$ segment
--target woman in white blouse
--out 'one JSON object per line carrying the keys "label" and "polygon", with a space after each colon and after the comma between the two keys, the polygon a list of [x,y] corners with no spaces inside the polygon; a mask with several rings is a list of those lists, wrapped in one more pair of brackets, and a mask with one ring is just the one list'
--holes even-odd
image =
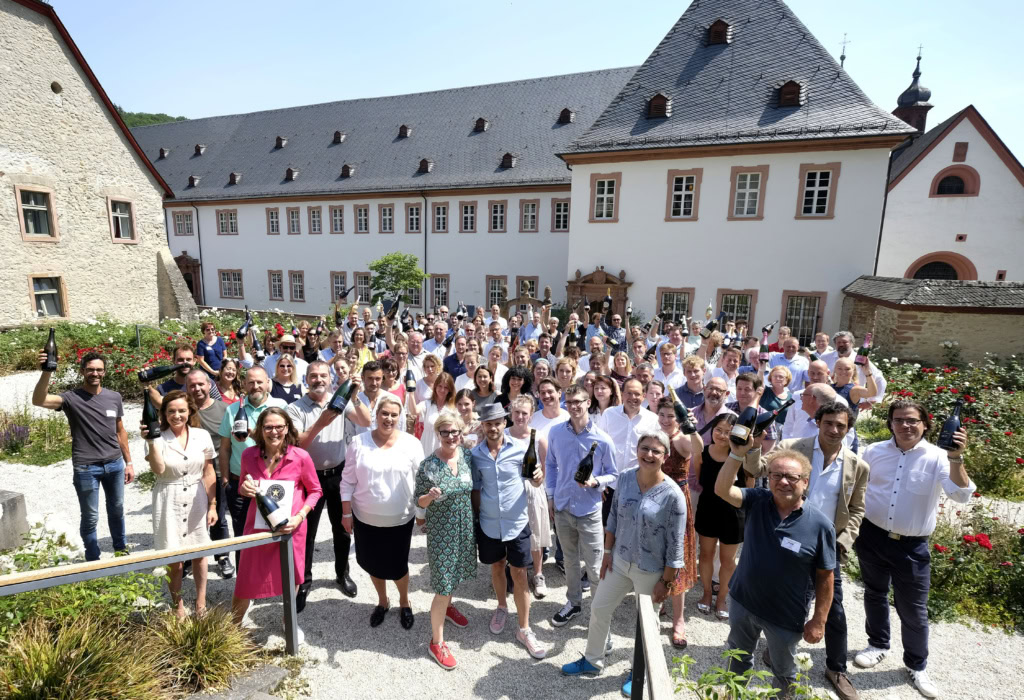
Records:
{"label": "woman in white blouse", "polygon": [[[213,467],[214,447],[209,433],[199,427],[198,412],[195,403],[185,392],[176,390],[165,394],[159,411],[161,435],[157,439],[150,438],[147,425],[141,424],[141,433],[146,442],[146,459],[156,479],[152,494],[152,515],[155,549],[160,550],[210,544],[209,529],[218,519],[215,492],[216,479]],[[207,561],[204,556],[193,560],[192,567],[197,593],[195,610],[197,614],[204,613],[206,605]],[[186,614],[181,592],[184,565],[179,562],[169,565],[171,598],[179,618],[184,618]]]}
{"label": "woman in white blouse", "polygon": [[342,503],[342,523],[347,532],[355,534],[357,562],[370,576],[378,597],[378,602],[370,618],[370,627],[377,627],[382,623],[390,607],[386,589],[386,580],[394,580],[400,596],[400,623],[406,630],[411,629],[414,619],[408,597],[409,581],[408,561],[414,520],[415,475],[424,457],[423,446],[414,436],[401,431],[402,404],[394,395],[381,393],[374,407],[375,426],[372,430],[356,436],[348,446],[340,490]]}

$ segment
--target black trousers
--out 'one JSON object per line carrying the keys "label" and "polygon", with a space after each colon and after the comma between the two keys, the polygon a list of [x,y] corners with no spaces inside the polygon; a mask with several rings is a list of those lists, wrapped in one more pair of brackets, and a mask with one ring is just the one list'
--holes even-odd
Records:
{"label": "black trousers", "polygon": [[[231,537],[228,521],[227,502],[226,488],[219,476],[216,480],[216,492],[218,520],[210,529],[210,536],[212,541],[219,541]],[[227,557],[225,553],[216,556],[216,560],[219,561]]]}
{"label": "black trousers", "polygon": [[[841,577],[841,569],[838,542],[836,548],[836,559],[837,565],[834,571],[834,580],[833,597],[826,621],[824,639],[826,647],[826,665],[828,669],[837,672],[846,672],[847,668],[848,646],[847,623],[843,600]],[[815,592],[813,586],[808,589],[807,597],[808,605],[814,597]]]}
{"label": "black trousers", "polygon": [[[239,480],[236,475],[232,475],[225,489],[225,499],[232,526],[233,535],[237,537],[243,534],[245,523],[250,501],[250,499],[238,494]],[[240,556],[240,550],[235,550],[235,563],[237,569]]]}
{"label": "black trousers", "polygon": [[927,601],[930,588],[930,555],[927,537],[892,539],[884,530],[864,518],[855,547],[859,559],[864,586],[865,625],[869,643],[875,648],[890,649],[890,626],[888,592],[891,583],[893,589],[895,606],[901,623],[904,664],[912,670],[924,670],[927,663],[929,630],[927,612]]}
{"label": "black trousers", "polygon": [[307,517],[307,528],[304,570],[304,585],[312,585],[312,570],[316,536],[322,514],[326,508],[333,535],[334,564],[337,578],[341,578],[348,572],[351,537],[342,526],[342,509],[340,493],[340,486],[344,464],[331,470],[317,472],[324,494]]}

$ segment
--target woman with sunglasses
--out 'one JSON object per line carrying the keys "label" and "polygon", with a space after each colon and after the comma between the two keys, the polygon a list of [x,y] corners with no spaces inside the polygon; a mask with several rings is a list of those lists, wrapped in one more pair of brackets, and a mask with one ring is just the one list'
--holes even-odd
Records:
{"label": "woman with sunglasses", "polygon": [[271,397],[280,399],[290,404],[302,397],[303,391],[301,381],[297,376],[295,360],[289,355],[283,355],[277,360],[270,393]]}
{"label": "woman with sunglasses", "polygon": [[420,465],[416,475],[417,523],[426,528],[431,590],[435,592],[430,612],[432,634],[427,653],[442,667],[449,671],[456,666],[456,661],[444,639],[443,628],[447,619],[458,627],[466,627],[469,621],[452,603],[452,595],[459,584],[476,577],[477,557],[471,497],[473,486],[469,451],[461,446],[463,423],[457,414],[445,409],[436,418],[430,430],[435,433],[438,446]]}

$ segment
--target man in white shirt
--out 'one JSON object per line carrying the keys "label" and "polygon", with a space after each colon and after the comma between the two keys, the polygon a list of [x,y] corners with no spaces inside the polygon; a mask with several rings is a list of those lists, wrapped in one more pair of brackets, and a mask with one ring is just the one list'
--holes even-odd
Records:
{"label": "man in white shirt", "polygon": [[[797,439],[811,437],[818,433],[818,427],[814,417],[820,406],[838,399],[844,402],[828,384],[811,384],[800,395],[800,406],[804,416],[804,420],[793,425],[788,434],[784,434],[784,438]],[[787,416],[787,426],[789,421]]]}
{"label": "man in white shirt", "polygon": [[[722,413],[731,413],[727,407],[728,391],[725,380],[717,376],[704,386],[703,395],[703,401],[692,409],[695,415],[697,431],[702,432],[707,424],[711,422],[714,417]],[[710,443],[711,435],[704,436],[705,443]]]}
{"label": "man in white shirt", "polygon": [[[412,370],[415,378],[419,381],[424,376],[422,363],[426,356],[430,353],[423,348],[424,338],[423,334],[418,331],[410,331],[408,334],[407,346],[408,344],[408,368]],[[387,333],[389,347],[393,347],[392,333],[389,325]]]}
{"label": "man in white shirt", "polygon": [[352,340],[352,334],[355,329],[362,326],[359,320],[358,303],[358,301],[350,307],[346,320],[340,328],[343,337],[343,341],[346,346],[351,344]]}
{"label": "man in white shirt", "polygon": [[667,339],[659,343],[659,350],[667,344],[674,345],[677,364],[681,364],[682,358],[689,353],[683,337],[683,329],[680,327],[673,327],[667,334]]}
{"label": "man in white shirt", "polygon": [[830,345],[830,339],[828,334],[824,332],[819,332],[815,334],[814,341],[815,354],[820,358],[824,355],[835,350]]}
{"label": "man in white shirt", "polygon": [[615,461],[620,473],[638,465],[636,448],[640,436],[646,432],[660,430],[657,415],[641,406],[644,399],[644,387],[637,378],[629,378],[622,387],[622,404],[610,407],[595,419],[595,424],[610,436],[615,446]]}
{"label": "man in white shirt", "polygon": [[269,377],[274,378],[277,363],[282,355],[289,355],[295,365],[295,376],[300,377],[304,385],[305,377],[308,365],[301,357],[297,356],[297,344],[294,336],[285,333],[278,342],[279,352],[274,353],[266,357],[262,365],[266,371]]}
{"label": "man in white shirt", "polygon": [[670,343],[666,343],[659,348],[658,353],[660,365],[654,372],[654,379],[662,382],[666,387],[669,386],[676,390],[686,382],[686,377],[681,369],[676,362],[676,346]]}
{"label": "man in white shirt", "polygon": [[489,317],[484,316],[484,323],[488,326],[492,323],[497,322],[502,330],[507,329],[507,320],[501,317],[501,310],[499,305],[495,304],[491,306],[491,308]]}
{"label": "man in white shirt", "polygon": [[446,323],[442,321],[436,321],[431,328],[432,337],[423,343],[423,348],[427,353],[435,354],[438,358],[443,360],[447,353],[447,349],[444,345],[444,341],[446,337],[448,328]]}
{"label": "man in white shirt", "polygon": [[489,339],[483,349],[484,356],[489,356],[489,352],[491,348],[497,346],[501,348],[502,352],[502,357],[501,362],[507,363],[508,359],[508,351],[509,343],[505,341],[501,326],[496,322],[492,322],[488,325]]}
{"label": "man in white shirt", "polygon": [[[841,358],[855,359],[856,355],[854,348],[855,338],[849,331],[840,331],[835,334],[834,339],[836,349],[819,355],[820,359],[826,363],[830,374],[833,370],[836,362]],[[887,389],[887,382],[881,371],[872,363],[868,366],[875,381],[877,390],[876,394],[872,397],[862,400],[858,407],[862,410],[867,410],[885,397]],[[856,365],[858,369],[859,380],[862,385],[866,385],[865,370],[865,365]]]}
{"label": "man in white shirt", "polygon": [[473,351],[466,351],[464,356],[465,373],[455,378],[455,386],[456,392],[460,391],[465,388],[475,388],[474,377],[477,368],[480,364],[480,359],[478,354]]}
{"label": "man in white shirt", "polygon": [[712,369],[704,375],[704,380],[705,384],[714,378],[722,378],[726,383],[727,388],[729,392],[729,400],[732,401],[736,400],[736,379],[738,376],[742,358],[742,350],[737,346],[733,345],[724,350],[719,361],[719,366]]}
{"label": "man in white shirt", "polygon": [[548,434],[552,427],[568,420],[569,416],[568,412],[560,406],[561,389],[553,379],[545,378],[540,381],[538,391],[542,406],[542,411],[534,413],[529,424],[529,428],[537,430],[537,437],[546,439]]}
{"label": "man in white shirt", "polygon": [[593,335],[588,338],[587,345],[589,353],[582,355],[579,360],[578,367],[581,376],[591,370],[590,363],[590,356],[604,352],[604,341],[602,337],[598,335]]}
{"label": "man in white shirt", "polygon": [[540,334],[538,338],[538,352],[531,354],[531,361],[535,361],[539,359],[546,359],[553,367],[557,361],[555,355],[551,353],[552,341],[551,336],[546,332]]}
{"label": "man in white shirt", "polygon": [[691,320],[689,328],[690,333],[686,336],[685,341],[684,356],[687,356],[695,352],[701,346],[701,338],[700,333],[701,325],[699,321]]}
{"label": "man in white shirt", "polygon": [[791,392],[799,390],[802,386],[800,379],[802,375],[802,371],[807,369],[809,360],[799,355],[800,346],[798,338],[790,336],[782,344],[783,352],[770,353],[769,368],[784,366],[788,368],[793,378],[789,387]]}
{"label": "man in white shirt", "polygon": [[976,488],[964,468],[963,455],[967,442],[967,433],[961,428],[953,436],[954,449],[946,451],[923,439],[930,426],[929,414],[923,406],[913,401],[897,400],[889,405],[888,425],[894,439],[869,445],[862,454],[871,467],[865,499],[865,514],[859,537],[854,544],[863,578],[868,647],[855,656],[855,663],[862,668],[875,667],[887,654],[890,646],[889,595],[890,581],[893,587],[895,606],[902,626],[903,660],[915,688],[927,698],[938,697],[938,689],[926,673],[929,633],[927,603],[930,580],[929,538],[935,528],[937,507],[942,491],[956,503],[967,504]]}

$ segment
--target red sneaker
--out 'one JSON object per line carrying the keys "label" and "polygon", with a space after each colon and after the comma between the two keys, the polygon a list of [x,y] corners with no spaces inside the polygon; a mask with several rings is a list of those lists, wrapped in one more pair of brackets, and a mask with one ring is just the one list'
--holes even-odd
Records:
{"label": "red sneaker", "polygon": [[443,642],[439,645],[431,642],[428,648],[430,656],[443,668],[447,670],[451,670],[455,668],[457,663],[446,643]]}
{"label": "red sneaker", "polygon": [[468,626],[468,619],[453,605],[448,605],[446,612],[446,620],[461,628],[464,628]]}

